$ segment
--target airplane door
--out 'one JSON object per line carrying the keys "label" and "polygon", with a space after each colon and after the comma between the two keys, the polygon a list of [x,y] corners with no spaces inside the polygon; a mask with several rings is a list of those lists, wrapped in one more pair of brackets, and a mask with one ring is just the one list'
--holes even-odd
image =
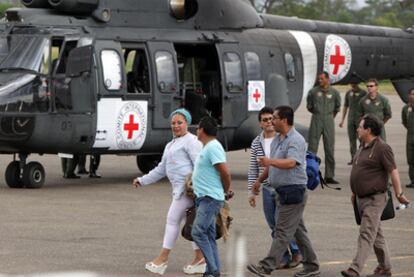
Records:
{"label": "airplane door", "polygon": [[176,53],[172,43],[166,42],[148,42],[148,47],[153,65],[152,68],[154,77],[153,103],[152,124],[153,128],[170,128],[169,116],[171,112],[183,105],[183,98],[180,94],[178,83],[178,74]]}
{"label": "airplane door", "polygon": [[222,80],[221,84],[222,94],[222,125],[226,127],[238,127],[245,119],[247,115],[247,99],[244,73],[242,63],[242,56],[240,52],[238,43],[217,43],[217,49],[220,62]]}

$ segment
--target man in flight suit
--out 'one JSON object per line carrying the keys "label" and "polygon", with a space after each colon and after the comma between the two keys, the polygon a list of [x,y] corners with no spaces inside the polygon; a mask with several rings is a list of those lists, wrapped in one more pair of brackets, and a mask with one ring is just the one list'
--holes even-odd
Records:
{"label": "man in flight suit", "polygon": [[367,86],[368,94],[360,100],[358,108],[359,117],[360,119],[367,114],[371,114],[376,116],[383,121],[384,125],[382,129],[380,137],[386,142],[385,124],[392,116],[391,108],[388,100],[384,95],[379,94],[378,89],[378,81],[375,79],[368,79]]}
{"label": "man in flight suit", "polygon": [[403,107],[402,114],[402,122],[407,131],[406,150],[407,160],[409,167],[409,172],[410,184],[405,186],[409,188],[414,188],[414,87],[410,91],[408,104]]}
{"label": "man in flight suit", "polygon": [[340,93],[330,85],[328,72],[319,73],[318,79],[319,85],[318,85],[309,91],[307,99],[307,110],[312,113],[311,122],[309,132],[309,143],[308,150],[314,153],[317,153],[320,137],[323,136],[323,140],[325,152],[325,178],[327,183],[332,184],[339,184],[339,182],[334,179],[335,171],[334,146],[335,142],[335,132],[334,119],[340,109],[341,103]]}
{"label": "man in flight suit", "polygon": [[359,124],[360,117],[359,116],[358,109],[359,101],[368,93],[360,88],[357,82],[353,82],[355,83],[351,83],[351,89],[346,92],[344,105],[343,110],[341,123],[339,125],[340,128],[343,128],[344,121],[349,109],[347,128],[350,146],[351,160],[347,165],[352,165],[352,161],[357,149],[357,128]]}

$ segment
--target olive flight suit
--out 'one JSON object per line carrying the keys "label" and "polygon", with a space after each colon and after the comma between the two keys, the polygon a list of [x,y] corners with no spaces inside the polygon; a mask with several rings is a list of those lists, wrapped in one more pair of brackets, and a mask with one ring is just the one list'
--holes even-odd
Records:
{"label": "olive flight suit", "polygon": [[414,105],[413,105],[407,104],[409,105],[404,106],[402,112],[402,122],[404,126],[405,126],[407,130],[406,149],[407,160],[409,167],[409,177],[412,185],[413,183],[414,185]]}
{"label": "olive flight suit", "polygon": [[[380,94],[378,94],[376,98],[372,100],[369,96],[370,95],[367,95],[360,100],[358,110],[361,119],[364,115],[369,114],[377,116],[380,120],[384,122],[386,120],[390,119],[392,116],[391,108],[388,99],[384,96]],[[385,127],[382,129],[380,137],[385,141],[386,141],[386,136]]]}
{"label": "olive flight suit", "polygon": [[309,143],[308,150],[314,153],[317,153],[320,137],[323,136],[323,140],[325,152],[325,178],[333,178],[335,170],[334,148],[335,142],[335,135],[334,114],[336,115],[340,111],[341,101],[340,94],[336,89],[329,87],[326,91],[317,86],[310,90],[307,99],[307,110],[312,113],[311,122],[309,132]]}
{"label": "olive flight suit", "polygon": [[358,106],[360,101],[363,97],[367,95],[367,91],[361,90],[355,91],[349,90],[345,96],[345,101],[344,106],[348,108],[348,115],[347,128],[350,146],[350,151],[352,160],[357,150],[357,130],[360,118],[360,115],[358,111]]}

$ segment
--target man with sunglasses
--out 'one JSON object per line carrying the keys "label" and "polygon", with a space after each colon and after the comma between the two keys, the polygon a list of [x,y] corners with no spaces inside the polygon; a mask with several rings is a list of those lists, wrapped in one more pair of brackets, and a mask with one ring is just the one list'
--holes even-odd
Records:
{"label": "man with sunglasses", "polygon": [[329,184],[339,184],[339,182],[334,179],[335,173],[335,160],[334,156],[335,134],[335,128],[334,119],[339,111],[341,104],[341,98],[339,92],[334,88],[330,86],[329,74],[326,72],[318,74],[318,85],[309,91],[307,99],[307,109],[312,115],[309,131],[309,137],[308,139],[309,143],[308,150],[316,154],[318,150],[319,142],[321,135],[323,139],[325,154],[325,181]]}
{"label": "man with sunglasses", "polygon": [[253,186],[252,191],[257,194],[259,192],[261,183],[268,178],[269,183],[276,190],[277,216],[277,223],[275,235],[267,255],[258,264],[250,264],[246,267],[249,271],[257,276],[264,277],[271,274],[281,262],[285,251],[290,241],[295,237],[303,257],[303,268],[294,274],[294,277],[320,277],[320,265],[318,259],[311,242],[308,236],[303,217],[304,210],[307,202],[307,192],[306,185],[307,181],[306,166],[306,143],[304,137],[294,128],[294,112],[292,108],[288,106],[280,106],[275,109],[273,116],[273,125],[277,134],[271,144],[271,149],[270,158],[264,157],[260,157],[258,162],[260,166],[266,167],[265,171],[260,176]]}
{"label": "man with sunglasses", "polygon": [[[256,207],[256,195],[252,190],[254,183],[264,171],[264,167],[259,166],[258,158],[266,157],[270,157],[270,152],[271,144],[276,134],[276,132],[272,123],[273,115],[273,109],[269,107],[265,107],[260,110],[258,115],[259,123],[262,131],[253,141],[251,145],[250,161],[248,175],[248,197],[250,206],[254,208]],[[262,184],[263,209],[266,221],[271,231],[271,237],[274,238],[276,230],[276,217],[277,213],[276,198],[276,191],[269,183],[267,178]],[[276,269],[291,268],[295,267],[300,264],[301,260],[300,252],[295,240],[292,240],[289,245],[292,258],[287,248],[282,261]]]}
{"label": "man with sunglasses", "polygon": [[[359,101],[358,109],[359,119],[363,118],[366,114],[374,115],[380,119],[384,124],[392,117],[391,107],[387,98],[383,95],[379,93],[378,88],[378,81],[375,79],[369,79],[367,82],[367,86],[368,94]],[[380,137],[386,142],[386,136],[385,127],[382,129]]]}

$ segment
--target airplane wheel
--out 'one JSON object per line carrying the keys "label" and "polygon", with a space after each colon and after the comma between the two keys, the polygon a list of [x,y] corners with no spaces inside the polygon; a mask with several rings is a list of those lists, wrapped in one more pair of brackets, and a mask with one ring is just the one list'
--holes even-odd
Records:
{"label": "airplane wheel", "polygon": [[27,188],[33,189],[40,188],[42,187],[45,181],[45,172],[43,167],[40,163],[36,162],[31,162],[27,164],[26,164],[23,171],[23,178],[22,178],[24,186]]}
{"label": "airplane wheel", "polygon": [[5,176],[6,184],[11,188],[23,188],[23,184],[22,180],[20,176],[20,162],[18,161],[12,161],[7,167],[5,172]]}
{"label": "airplane wheel", "polygon": [[139,169],[142,173],[146,174],[158,165],[158,164],[161,160],[162,155],[146,155],[142,156],[137,156],[137,165]]}

